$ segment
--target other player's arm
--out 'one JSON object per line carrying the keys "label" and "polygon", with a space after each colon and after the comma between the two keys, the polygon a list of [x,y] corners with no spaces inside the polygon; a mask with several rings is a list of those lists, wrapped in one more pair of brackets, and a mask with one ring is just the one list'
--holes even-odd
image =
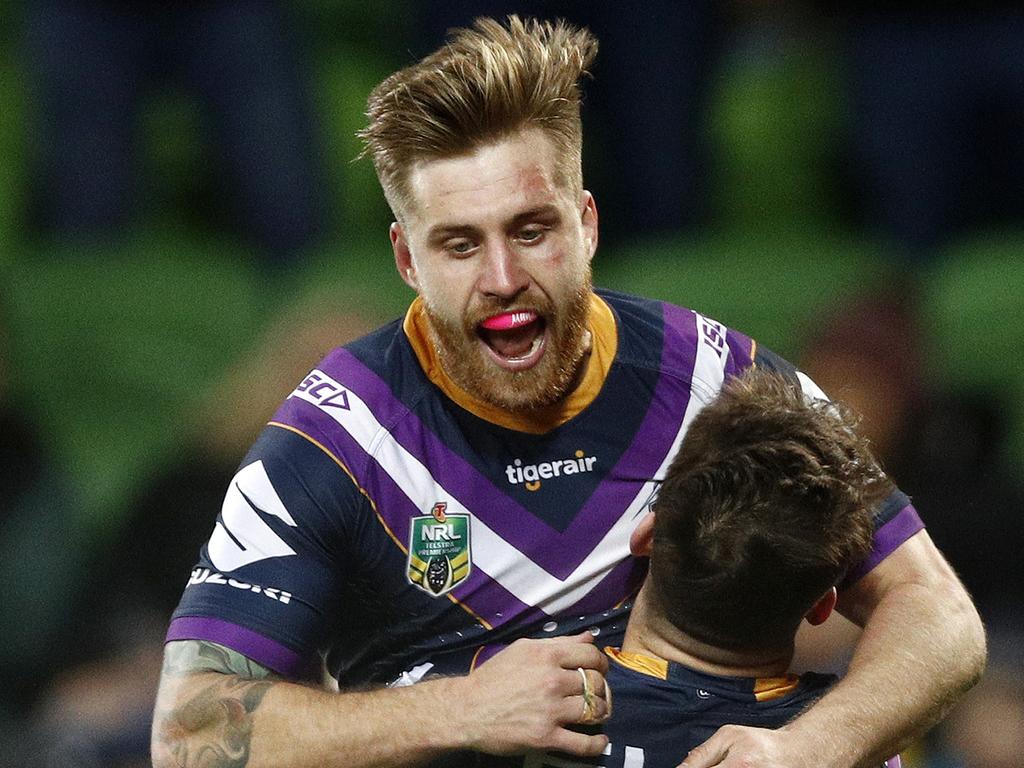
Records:
{"label": "other player's arm", "polygon": [[[603,690],[598,678],[607,670],[607,660],[586,634],[577,637],[515,643],[468,676],[429,681],[410,687],[338,694],[285,681],[241,654],[214,643],[191,640],[168,643],[155,710],[151,747],[154,768],[287,768],[341,766],[356,768],[421,764],[458,748],[501,754],[513,754],[532,749],[553,749],[583,755],[601,754],[607,738],[573,732],[564,726],[579,722],[583,707],[582,683],[577,667],[589,670],[592,691]],[[604,699],[596,703],[595,716],[604,716]]]}
{"label": "other player's arm", "polygon": [[691,753],[682,764],[686,768],[757,766],[764,768],[798,768],[802,766],[873,767],[916,740],[948,712],[958,698],[980,678],[985,662],[985,638],[981,621],[968,593],[924,530],[915,534],[841,595],[839,607],[844,615],[864,627],[846,676],[819,702],[778,732],[727,725]]}

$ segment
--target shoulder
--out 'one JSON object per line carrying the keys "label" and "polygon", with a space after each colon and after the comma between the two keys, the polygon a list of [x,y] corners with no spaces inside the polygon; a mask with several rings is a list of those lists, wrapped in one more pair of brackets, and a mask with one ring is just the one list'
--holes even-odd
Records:
{"label": "shoulder", "polygon": [[598,294],[611,307],[617,318],[620,336],[620,355],[624,361],[645,362],[670,372],[674,369],[687,374],[694,369],[694,363],[701,357],[711,357],[719,361],[724,372],[732,375],[752,364],[757,347],[756,343],[748,336],[692,309],[662,301],[599,289]]}
{"label": "shoulder", "polygon": [[271,424],[299,433],[319,446],[329,454],[352,467],[361,463],[384,432],[388,432],[410,412],[432,390],[398,320],[352,343],[335,349],[325,355],[288,395],[271,420]]}

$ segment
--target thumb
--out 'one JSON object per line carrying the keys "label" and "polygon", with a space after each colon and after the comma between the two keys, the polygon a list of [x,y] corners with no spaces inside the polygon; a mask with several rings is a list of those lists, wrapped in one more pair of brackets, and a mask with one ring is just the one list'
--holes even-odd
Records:
{"label": "thumb", "polygon": [[677,768],[710,768],[721,765],[728,755],[729,745],[726,740],[718,737],[717,733],[706,741],[689,752],[685,759]]}

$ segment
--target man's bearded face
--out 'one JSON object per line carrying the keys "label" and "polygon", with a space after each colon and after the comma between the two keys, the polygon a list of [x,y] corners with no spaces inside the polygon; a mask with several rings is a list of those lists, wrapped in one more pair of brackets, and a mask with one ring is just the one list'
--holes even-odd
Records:
{"label": "man's bearded face", "polygon": [[592,285],[590,263],[597,241],[597,213],[590,193],[573,191],[558,172],[556,145],[539,129],[530,129],[454,157],[424,161],[415,166],[408,179],[414,203],[405,224],[392,226],[392,240],[400,273],[424,300],[432,340],[445,371],[464,390],[489,404],[514,412],[529,412],[558,402],[574,387],[589,346],[588,317]]}

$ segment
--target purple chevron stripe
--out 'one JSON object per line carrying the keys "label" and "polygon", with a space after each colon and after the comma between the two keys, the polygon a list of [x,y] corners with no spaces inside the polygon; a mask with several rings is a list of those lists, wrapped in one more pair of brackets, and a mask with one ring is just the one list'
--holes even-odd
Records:
{"label": "purple chevron stripe", "polygon": [[726,364],[726,372],[730,375],[737,375],[751,366],[752,362],[753,339],[731,329],[727,332],[727,343],[731,352]]}
{"label": "purple chevron stripe", "polygon": [[[510,544],[529,555],[536,564],[558,578],[567,577],[597,544],[634,495],[638,486],[631,483],[610,483],[599,488],[585,511],[578,515],[568,529],[560,533],[526,510],[493,485],[490,479],[448,448],[392,394],[385,383],[346,350],[338,350],[322,362],[321,369],[341,382],[366,402],[372,402],[375,416],[407,451],[429,467],[437,482],[454,494],[464,506]],[[312,430],[341,458],[367,455],[328,415],[302,400],[291,399],[280,410],[274,419],[308,432]],[[628,478],[647,479],[656,470],[674,435],[674,431],[664,439],[638,438],[618,465]],[[382,515],[395,530],[406,530],[407,517],[395,518],[386,498],[377,499]],[[664,425],[669,414],[657,410],[646,418],[645,427]],[[349,468],[358,476],[361,470],[349,464]],[[373,464],[370,473],[384,472]],[[364,487],[370,478],[358,477]],[[344,433],[345,449],[338,443]]]}
{"label": "purple chevron stripe", "polygon": [[181,640],[202,640],[217,643],[232,649],[275,672],[290,679],[309,679],[314,663],[281,644],[248,628],[216,618],[195,616],[184,616],[174,620],[169,627],[165,642]]}
{"label": "purple chevron stripe", "polygon": [[607,576],[581,600],[566,610],[566,614],[585,614],[596,613],[607,610],[633,595],[639,590],[647,570],[647,561],[631,557],[627,557],[610,571]]}
{"label": "purple chevron stripe", "polygon": [[[495,532],[557,578],[566,578],[596,545],[634,497],[641,482],[653,476],[671,445],[681,422],[688,394],[684,383],[663,375],[657,385],[651,408],[630,448],[623,454],[611,476],[628,480],[624,482],[611,480],[601,484],[565,532],[557,532],[509,498],[475,468],[443,444],[419,419],[409,414],[407,407],[393,396],[384,382],[346,350],[337,350],[322,362],[321,369],[340,381],[366,402],[372,402],[375,416],[412,455],[430,467],[435,479]],[[288,400],[274,419],[312,433],[347,463],[356,476],[363,474],[361,466],[351,466],[356,456],[367,455],[328,415],[302,400]],[[692,370],[692,342],[696,337],[692,313],[676,308],[668,308],[677,315],[675,326],[688,324],[690,344],[666,344],[662,359],[671,358],[673,370]],[[400,489],[396,495],[388,494],[375,499],[386,522],[398,536],[407,529],[408,512],[397,513],[409,503]],[[369,475],[385,474],[375,463],[370,465]],[[365,487],[371,478],[359,476],[359,483]],[[381,483],[382,490],[394,483]],[[428,510],[414,510],[421,515]]]}
{"label": "purple chevron stripe", "polygon": [[496,628],[512,621],[520,621],[522,616],[532,609],[508,591],[499,583],[479,569],[474,567],[466,581],[454,589],[451,594],[475,614],[489,623],[492,627]]}
{"label": "purple chevron stripe", "polygon": [[[454,589],[452,595],[495,628],[511,621],[527,622],[544,618],[546,614],[520,601],[500,584],[478,568],[472,569],[465,582]],[[359,481],[375,504],[379,513],[396,537],[406,545],[410,517],[424,514],[427,510],[418,510],[390,475],[372,461]],[[290,414],[289,423],[325,445],[329,450],[343,456],[359,455],[360,447],[345,430],[335,429],[325,436],[318,428],[319,413],[316,407],[300,407]],[[629,594],[633,588],[633,561],[628,559],[612,570],[584,600],[569,610],[573,613],[580,606],[588,606],[588,610],[604,610],[611,604]],[[542,540],[534,546],[548,545]]]}
{"label": "purple chevron stripe", "polygon": [[[580,601],[559,612],[560,616],[570,616],[594,614],[609,610],[638,591],[646,571],[646,562],[628,557],[617,565],[593,588]],[[530,607],[514,617],[519,624],[528,625],[549,619],[551,616],[538,608]]]}
{"label": "purple chevron stripe", "polygon": [[873,549],[869,555],[846,576],[841,586],[845,587],[851,585],[870,571],[880,563],[903,543],[925,527],[916,510],[912,504],[908,504],[892,518],[875,531]]}
{"label": "purple chevron stripe", "polygon": [[[429,510],[418,509],[391,476],[373,461],[364,468],[348,467],[351,471],[359,473],[359,483],[373,501],[379,514],[396,537],[408,548],[410,517],[426,514]],[[471,572],[464,583],[453,590],[452,595],[495,628],[519,616],[529,607],[478,568],[471,568]],[[304,407],[299,400],[295,410],[280,410],[275,420],[287,415],[287,422],[320,442],[337,457],[366,456],[356,441],[343,429],[331,429],[326,435],[322,429],[322,414],[314,407]]]}
{"label": "purple chevron stripe", "polygon": [[[666,327],[679,332],[680,340],[666,333],[662,350],[661,371],[648,411],[629,448],[623,453],[611,474],[611,478],[625,478],[632,482],[606,480],[599,485],[564,533],[573,537],[574,546],[585,547],[589,553],[605,533],[634,499],[642,483],[654,477],[671,447],[681,425],[690,396],[688,380],[676,376],[692,373],[695,357],[695,326],[692,312],[664,303]],[[560,577],[567,575],[579,564],[577,560]],[[666,375],[665,371],[670,371],[678,375]]]}

